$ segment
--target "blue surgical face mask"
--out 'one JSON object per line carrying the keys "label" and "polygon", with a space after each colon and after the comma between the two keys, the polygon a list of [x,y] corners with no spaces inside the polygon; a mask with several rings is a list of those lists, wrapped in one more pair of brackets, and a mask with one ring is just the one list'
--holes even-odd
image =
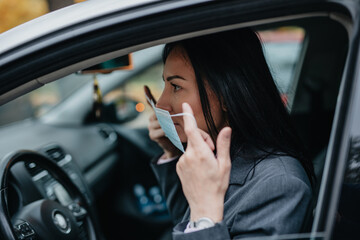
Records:
{"label": "blue surgical face mask", "polygon": [[181,116],[188,115],[192,117],[196,123],[194,116],[188,113],[181,113],[172,115],[167,111],[156,107],[152,100],[148,98],[147,98],[154,110],[157,118],[161,127],[163,130],[166,136],[173,144],[176,147],[183,152],[185,151],[179,137],[174,124],[171,118],[173,117],[177,117]]}

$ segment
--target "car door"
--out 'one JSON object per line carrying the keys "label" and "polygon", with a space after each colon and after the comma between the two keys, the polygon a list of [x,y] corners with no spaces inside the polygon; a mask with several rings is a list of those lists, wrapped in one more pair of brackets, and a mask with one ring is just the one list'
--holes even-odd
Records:
{"label": "car door", "polygon": [[[326,161],[322,183],[319,195],[318,207],[316,211],[313,228],[313,231],[323,231],[325,239],[357,239],[360,235],[358,228],[360,221],[359,207],[358,203],[359,197],[359,122],[359,106],[360,102],[359,93],[359,79],[360,74],[359,69],[359,47],[360,43],[359,34],[359,20],[354,16],[353,24],[349,30],[349,51],[343,76],[331,135],[327,151]],[[359,11],[359,7],[358,2],[350,2],[346,3],[348,10],[354,13]]]}
{"label": "car door", "polygon": [[318,186],[318,201],[314,203],[315,214],[309,213],[310,229],[304,234],[280,237],[286,239],[331,238],[335,222],[338,203],[346,165],[349,158],[349,149],[356,149],[356,137],[360,134],[355,122],[358,118],[359,91],[359,73],[358,67],[359,50],[358,1],[260,1],[182,1],[158,2],[113,12],[97,18],[89,19],[69,28],[61,28],[61,38],[50,38],[60,36],[59,30],[3,53],[0,58],[0,101],[5,102],[35,88],[80,69],[87,65],[100,62],[127,53],[154,45],[209,33],[249,26],[261,31],[292,26],[302,27],[305,32],[304,40],[292,74],[292,81],[290,82],[289,109],[302,134],[305,144],[309,145],[313,157],[320,159]]}

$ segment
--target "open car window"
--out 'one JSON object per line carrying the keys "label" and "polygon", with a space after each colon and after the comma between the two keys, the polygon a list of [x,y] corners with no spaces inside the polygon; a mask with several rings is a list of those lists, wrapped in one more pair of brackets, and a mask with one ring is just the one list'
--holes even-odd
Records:
{"label": "open car window", "polygon": [[295,91],[298,78],[295,71],[298,71],[302,61],[300,53],[305,50],[305,39],[306,33],[303,28],[295,26],[284,26],[275,29],[263,30],[258,32],[260,38],[263,43],[264,54],[275,82],[278,88],[285,105],[291,110],[291,105],[295,95]]}
{"label": "open car window", "polygon": [[[304,144],[309,151],[309,155],[313,162],[317,179],[314,188],[314,198],[305,220],[304,233],[282,236],[278,236],[278,239],[322,239],[325,235],[319,228],[310,234],[317,207],[321,208],[317,203],[320,186],[327,180],[323,178],[323,173],[328,145],[340,89],[341,78],[344,68],[348,44],[347,33],[344,27],[334,21],[324,22],[316,18],[301,21],[298,25],[295,21],[288,24],[276,24],[267,28],[259,27],[259,35],[263,42],[265,56],[284,103],[288,108],[296,128]],[[156,95],[161,92],[161,73],[162,63],[158,62],[139,75],[135,76],[123,86],[112,91],[136,98],[145,105],[144,111],[139,116],[131,122],[126,123],[130,127],[146,127],[148,115],[150,110],[143,97],[143,84],[148,85],[155,89]],[[330,70],[328,66],[335,66]],[[148,73],[156,75],[150,77]],[[128,89],[134,89],[133,93]],[[257,239],[268,239],[266,238],[253,238]],[[110,90],[109,94],[113,94]]]}
{"label": "open car window", "polygon": [[[294,97],[297,80],[295,72],[300,62],[300,54],[304,46],[305,32],[302,28],[294,26],[285,26],[283,27],[258,31],[259,36],[263,44],[264,54],[276,84],[278,88],[284,103],[291,110],[290,103]],[[153,110],[145,101],[143,86],[148,85],[156,99],[160,97],[164,84],[162,78],[162,74],[163,62],[159,60],[137,74],[128,79],[125,84],[118,87],[112,90],[104,96],[104,102],[110,102],[117,98],[127,97],[135,100],[138,105],[131,106],[141,113],[137,118],[126,123],[127,126],[140,128],[147,126],[149,117]]]}
{"label": "open car window", "polygon": [[[65,53],[49,47],[51,54],[64,56],[64,65],[51,64],[61,70],[56,80],[41,87],[0,107],[0,124],[2,129],[7,129],[6,124],[29,118],[36,119],[30,123],[39,125],[29,130],[26,124],[15,134],[9,134],[10,142],[20,136],[23,145],[18,148],[44,146],[49,142],[55,142],[71,152],[85,175],[94,185],[94,192],[100,196],[107,183],[113,187],[106,202],[116,203],[116,207],[108,205],[111,215],[113,211],[125,212],[122,220],[127,223],[127,210],[137,210],[129,202],[123,203],[124,197],[135,201],[134,192],[138,183],[145,187],[145,193],[155,185],[155,180],[148,185],[148,175],[138,171],[147,171],[149,158],[158,150],[148,138],[147,128],[148,120],[152,110],[145,100],[143,86],[148,85],[157,100],[163,89],[161,52],[163,45],[151,46],[198,35],[204,32],[220,31],[249,24],[257,30],[263,43],[265,57],[284,104],[288,108],[293,124],[306,148],[315,168],[316,182],[313,187],[314,198],[304,222],[303,233],[281,236],[277,239],[322,239],[329,235],[325,226],[319,219],[323,218],[332,220],[337,224],[345,224],[338,219],[349,220],[348,216],[349,210],[340,205],[336,214],[327,211],[327,205],[331,200],[320,191],[324,184],[331,185],[332,172],[325,169],[334,150],[329,147],[330,136],[335,136],[335,132],[341,132],[342,128],[337,126],[343,122],[334,120],[339,113],[338,109],[344,106],[342,99],[347,97],[340,91],[346,62],[349,52],[349,27],[335,17],[311,12],[307,16],[300,15],[293,17],[276,18],[265,24],[242,19],[234,25],[218,25],[199,27],[198,31],[191,29],[188,33],[176,32],[166,35],[161,27],[159,31],[165,34],[160,36],[145,34],[148,38],[139,37],[139,32],[125,24],[120,27],[115,24],[101,34],[94,30],[91,34],[84,34],[82,40],[72,39],[72,44],[61,46]],[[134,59],[134,69],[118,71],[109,74],[81,75],[76,72],[64,77],[79,66],[95,60],[132,52]],[[354,184],[356,189],[359,182],[359,160],[358,151],[359,139],[354,137],[351,141],[351,148],[345,178],[343,193],[345,197],[352,196]],[[101,92],[101,113],[98,117],[95,111],[100,105],[96,102],[100,97],[94,93],[94,78],[98,81],[99,92]],[[100,49],[96,54],[92,51],[102,38],[107,39],[107,50]],[[87,52],[90,59],[80,58],[76,62],[66,55],[66,51],[71,52],[70,56]],[[152,215],[139,215],[134,211],[129,215],[135,219]],[[39,58],[40,63],[49,57],[45,51]],[[117,192],[118,183],[129,192]],[[342,198],[339,203],[347,205],[349,198]],[[115,164],[123,175],[113,172]],[[162,198],[161,213],[169,217],[164,209]],[[161,26],[162,21],[160,13],[156,22]],[[102,183],[97,187],[98,176],[101,176]],[[29,68],[39,68],[33,61]],[[82,46],[81,52],[76,49],[76,43]],[[144,218],[147,225],[151,227],[149,218]],[[29,136],[38,134],[37,138],[29,140]],[[20,78],[33,77],[29,72],[30,77],[19,74]],[[116,196],[112,196],[113,189],[116,189]],[[145,27],[146,33],[153,32]],[[269,239],[256,237],[250,239]],[[4,150],[8,145],[2,144]],[[155,210],[150,214],[158,214]],[[111,228],[107,234],[113,233]],[[10,80],[4,80],[5,85]]]}

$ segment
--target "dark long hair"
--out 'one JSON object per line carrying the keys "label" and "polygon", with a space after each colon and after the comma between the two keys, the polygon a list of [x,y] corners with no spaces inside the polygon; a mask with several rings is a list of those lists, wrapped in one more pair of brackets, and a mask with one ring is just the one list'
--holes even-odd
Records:
{"label": "dark long hair", "polygon": [[291,123],[289,114],[281,99],[279,92],[274,82],[264,56],[261,43],[256,33],[248,27],[184,40],[167,44],[163,52],[163,59],[164,63],[172,50],[178,46],[183,48],[186,52],[194,70],[203,111],[209,132],[218,134],[211,112],[208,97],[205,86],[205,82],[216,95],[221,105],[225,108],[226,118],[232,130],[232,140],[231,153],[235,154],[243,149],[254,149],[262,154],[256,156],[257,160],[265,158],[269,155],[276,154],[292,156],[300,161],[312,183],[314,179],[313,165],[306,156],[304,148]]}

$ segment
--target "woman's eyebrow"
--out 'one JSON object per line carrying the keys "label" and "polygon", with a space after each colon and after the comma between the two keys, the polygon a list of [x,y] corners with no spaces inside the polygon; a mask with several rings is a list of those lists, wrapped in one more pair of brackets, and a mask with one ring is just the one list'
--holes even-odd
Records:
{"label": "woman's eyebrow", "polygon": [[[172,75],[174,76],[170,76],[165,79],[168,81],[170,81],[174,79],[180,79],[184,80],[186,79],[181,76],[177,75]],[[164,76],[163,79],[164,81]]]}

